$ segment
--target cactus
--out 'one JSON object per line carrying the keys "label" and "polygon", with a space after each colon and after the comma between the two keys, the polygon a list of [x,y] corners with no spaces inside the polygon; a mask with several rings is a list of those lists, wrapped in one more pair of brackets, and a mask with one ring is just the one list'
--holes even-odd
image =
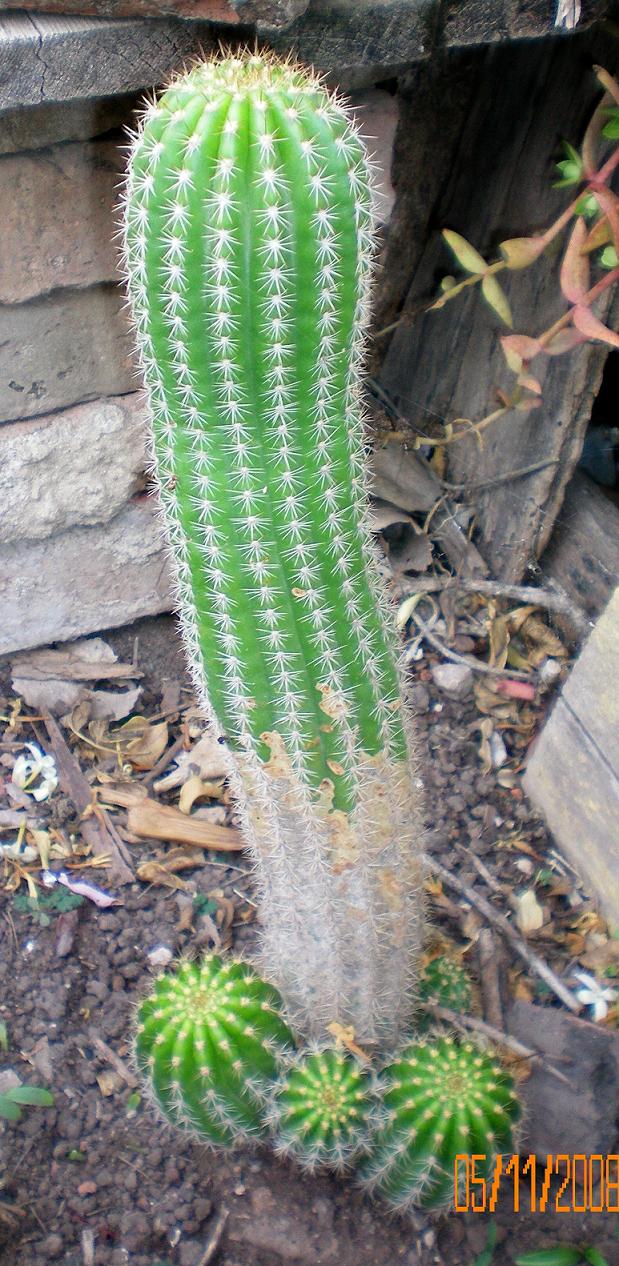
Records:
{"label": "cactus", "polygon": [[333,1049],[325,1049],[302,1053],[291,1063],[274,1092],[271,1113],[271,1124],[275,1134],[275,1149],[281,1153],[293,1155],[308,1169],[325,1164],[340,1169],[351,1162],[367,1143],[369,1118],[372,1105],[371,1080],[354,1059]]}
{"label": "cactus", "polygon": [[155,980],[153,991],[138,1007],[135,1050],[136,1064],[162,1113],[176,1126],[198,1133],[205,1140],[223,1147],[241,1139],[264,1134],[265,1099],[270,1085],[278,1075],[280,1058],[293,1046],[293,1038],[282,1016],[280,998],[276,990],[260,978],[248,963],[232,960],[225,961],[213,954],[199,963],[184,961],[175,974],[162,975]]}
{"label": "cactus", "polygon": [[496,1154],[515,1151],[514,1127],[521,1113],[511,1079],[492,1056],[472,1043],[443,1035],[408,1045],[380,1075],[379,1084],[384,1120],[371,1141],[369,1153],[360,1170],[364,1182],[399,1210],[417,1207],[432,1209],[450,1205],[454,1198],[456,1177],[463,1177],[462,1165],[458,1169],[455,1158],[464,1154],[478,1154],[478,1175],[491,1174]]}
{"label": "cactus", "polygon": [[[472,990],[470,978],[460,963],[446,955],[440,955],[426,963],[420,974],[418,990],[418,997],[421,1002],[431,1002],[463,1014],[469,1012],[472,1004]],[[420,1031],[427,1029],[432,1023],[431,1017],[421,1012],[417,1020],[417,1026]]]}
{"label": "cactus", "polygon": [[134,139],[124,199],[125,269],[151,414],[152,456],[176,578],[178,606],[188,659],[201,702],[216,731],[229,743],[231,784],[260,888],[263,960],[301,1029],[320,1037],[332,1020],[354,1027],[358,1040],[392,1046],[410,1009],[407,987],[420,943],[418,853],[420,824],[394,634],[367,528],[360,371],[373,243],[370,179],[364,148],[345,109],[310,73],[271,57],[243,55],[201,63],[179,77],[145,113]]}

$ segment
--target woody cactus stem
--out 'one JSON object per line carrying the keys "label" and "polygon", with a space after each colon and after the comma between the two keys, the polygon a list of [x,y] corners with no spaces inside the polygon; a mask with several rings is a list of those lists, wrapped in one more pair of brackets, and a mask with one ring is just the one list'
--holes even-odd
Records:
{"label": "woody cactus stem", "polygon": [[300,1026],[316,1037],[331,1020],[353,1024],[360,1040],[393,1043],[407,1008],[406,986],[420,936],[415,855],[418,828],[393,634],[385,612],[367,527],[359,375],[373,244],[370,179],[364,148],[345,109],[308,72],[269,58],[247,55],[199,64],[176,80],[143,117],[132,148],[125,200],[126,274],[150,403],[155,466],[176,573],[178,602],[190,666],[208,714],[235,754],[231,774],[247,841],[258,866],[265,961]]}

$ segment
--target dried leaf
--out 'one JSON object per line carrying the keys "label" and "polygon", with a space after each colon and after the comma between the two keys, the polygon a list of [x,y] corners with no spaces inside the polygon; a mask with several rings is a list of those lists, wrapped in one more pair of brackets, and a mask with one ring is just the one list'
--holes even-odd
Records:
{"label": "dried leaf", "polygon": [[394,443],[390,443],[383,447],[376,449],[371,458],[371,489],[374,497],[409,512],[426,512],[432,509],[441,491],[435,479],[415,454]]}
{"label": "dried leaf", "polygon": [[593,313],[589,308],[583,305],[578,305],[573,309],[572,318],[575,327],[589,339],[605,343],[615,348],[619,348],[619,335],[604,325]]}
{"label": "dried leaf", "polygon": [[578,303],[585,297],[590,285],[590,268],[588,256],[583,251],[587,234],[586,221],[580,216],[576,220],[565,251],[560,272],[560,284],[563,295],[571,303]]}
{"label": "dried leaf", "polygon": [[181,891],[187,891],[189,886],[188,884],[175,874],[166,869],[165,865],[159,862],[153,861],[149,861],[144,863],[138,868],[137,873],[138,877],[144,882],[158,885]]}
{"label": "dried leaf", "polygon": [[125,750],[126,756],[135,768],[142,771],[151,770],[157,763],[165,751],[168,741],[168,726],[166,720],[153,724],[149,723],[144,717],[133,717],[121,727],[120,732],[125,739],[132,730],[137,736],[129,742]]}
{"label": "dried leaf", "polygon": [[183,751],[174,758],[174,763],[168,772],[153,783],[153,790],[158,793],[170,790],[182,785],[190,777],[197,773],[203,780],[225,780],[229,767],[229,755],[226,747],[218,742],[217,736],[210,731],[205,731],[189,751]]}
{"label": "dried leaf", "polygon": [[372,502],[369,512],[369,524],[372,531],[379,532],[390,526],[401,523],[411,523],[411,519],[409,515],[391,504],[377,499]]}
{"label": "dried leaf", "polygon": [[458,262],[464,270],[471,274],[484,273],[488,266],[485,260],[481,255],[463,236],[452,230],[447,229],[442,231],[442,236]]}
{"label": "dried leaf", "polygon": [[542,236],[531,236],[508,239],[500,244],[500,249],[509,269],[519,269],[524,268],[535,262],[543,253],[547,245],[546,239]]}
{"label": "dried leaf", "polygon": [[208,794],[205,785],[199,775],[192,775],[182,786],[179,798],[179,808],[182,813],[189,814],[195,801]]}
{"label": "dried leaf", "polygon": [[515,897],[515,917],[518,928],[525,936],[541,929],[544,923],[544,913],[533,889],[529,889]]}
{"label": "dried leaf", "polygon": [[496,279],[493,275],[488,275],[483,278],[481,285],[482,296],[490,307],[499,317],[501,321],[509,327],[513,327],[513,319],[510,306],[507,297]]}
{"label": "dried leaf", "polygon": [[397,574],[412,572],[420,573],[426,571],[432,562],[433,553],[431,539],[424,533],[415,533],[410,531],[401,545],[392,549],[390,556],[394,571]]}

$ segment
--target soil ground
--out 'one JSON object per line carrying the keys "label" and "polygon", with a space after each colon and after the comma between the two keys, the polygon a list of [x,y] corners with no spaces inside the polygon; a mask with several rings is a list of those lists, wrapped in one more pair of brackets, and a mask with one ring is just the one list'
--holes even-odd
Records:
{"label": "soil ground", "polygon": [[[44,928],[30,914],[17,912],[10,894],[0,896],[0,1014],[9,1029],[9,1050],[0,1053],[0,1065],[13,1068],[24,1081],[49,1084],[56,1094],[55,1108],[26,1110],[21,1123],[0,1125],[0,1261],[3,1266],[238,1266],[431,1266],[475,1266],[493,1222],[497,1245],[484,1264],[513,1262],[520,1253],[565,1241],[595,1244],[611,1266],[619,1266],[618,1216],[515,1213],[506,1192],[494,1215],[457,1215],[417,1226],[370,1202],[351,1182],[331,1175],[306,1175],[264,1150],[217,1154],[161,1125],[143,1099],[137,1104],[129,1064],[132,1008],[151,975],[147,953],[162,944],[176,953],[191,948],[192,932],[180,930],[178,893],[137,883],[119,892],[122,904],[103,911],[88,903],[78,908],[71,952],[58,956],[60,928],[54,919]],[[430,849],[474,883],[476,874],[456,845],[474,845],[475,851],[515,884],[514,853],[497,851],[497,838],[513,832],[535,853],[544,855],[551,842],[523,800],[480,771],[478,715],[472,702],[454,702],[438,692],[416,664],[421,757],[426,765]],[[184,675],[171,619],[162,618],[106,638],[124,658],[131,658],[134,633],[140,633],[140,666],[147,670],[147,703],[156,711],[164,682]],[[202,892],[218,887],[241,908],[251,885],[244,861],[235,854],[233,870],[221,855],[192,875]],[[233,946],[248,945],[256,931],[241,920],[232,928]]]}

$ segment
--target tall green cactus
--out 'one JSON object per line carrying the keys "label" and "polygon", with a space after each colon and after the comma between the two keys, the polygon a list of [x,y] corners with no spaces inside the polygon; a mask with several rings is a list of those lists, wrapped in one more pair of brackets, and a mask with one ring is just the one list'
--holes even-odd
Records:
{"label": "tall green cactus", "polygon": [[392,1044],[408,1009],[406,985],[418,947],[420,925],[416,860],[419,824],[395,648],[365,521],[364,446],[359,377],[373,244],[370,177],[364,148],[345,109],[307,72],[267,57],[248,55],[203,63],[179,77],[143,117],[132,147],[125,199],[125,268],[150,406],[154,463],[176,575],[178,604],[189,662],[207,713],[234,753],[231,776],[245,835],[255,859],[260,886],[264,960],[301,1028],[318,1037],[332,1020],[352,1024],[361,1041]]}

